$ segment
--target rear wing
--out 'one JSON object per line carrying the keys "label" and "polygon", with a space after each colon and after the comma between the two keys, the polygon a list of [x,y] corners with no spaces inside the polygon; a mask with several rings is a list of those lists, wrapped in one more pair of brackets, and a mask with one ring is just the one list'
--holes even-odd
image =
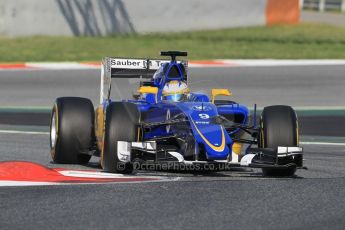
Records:
{"label": "rear wing", "polygon": [[[100,98],[101,105],[102,103],[110,98],[111,86],[111,78],[140,78],[151,79],[156,71],[164,64],[170,62],[170,60],[162,59],[136,59],[122,58],[106,57],[102,59],[101,72]],[[187,71],[188,63],[187,61],[177,61],[177,63],[182,63]]]}

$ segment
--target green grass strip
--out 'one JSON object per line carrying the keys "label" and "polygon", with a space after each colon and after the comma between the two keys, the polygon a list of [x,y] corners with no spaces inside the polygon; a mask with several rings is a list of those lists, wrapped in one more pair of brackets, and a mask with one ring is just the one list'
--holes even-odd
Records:
{"label": "green grass strip", "polygon": [[0,113],[51,113],[51,111],[52,107],[44,106],[0,106]]}
{"label": "green grass strip", "polygon": [[282,26],[242,28],[176,33],[158,33],[142,35],[122,35],[103,37],[48,37],[44,36],[17,38],[0,38],[0,62],[74,61],[100,61],[103,56],[146,57],[157,57],[160,50],[185,50],[189,52],[189,59],[195,60],[208,59],[238,59],[261,58],[288,59],[345,59],[345,28],[325,25],[311,24],[302,24],[295,26]]}

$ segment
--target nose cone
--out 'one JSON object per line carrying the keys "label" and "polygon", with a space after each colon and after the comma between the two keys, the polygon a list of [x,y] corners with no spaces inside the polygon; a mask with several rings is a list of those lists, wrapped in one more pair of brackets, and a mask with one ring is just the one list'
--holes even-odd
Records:
{"label": "nose cone", "polygon": [[179,108],[189,117],[194,136],[197,143],[202,144],[205,148],[208,160],[223,160],[227,158],[230,151],[228,147],[231,143],[231,139],[224,129],[223,126],[211,123],[211,118],[218,115],[217,109],[215,105],[211,103],[179,103]]}
{"label": "nose cone", "polygon": [[229,153],[228,143],[228,139],[224,129],[221,125],[209,124],[205,122],[201,122],[198,120],[195,121],[193,120],[191,121],[195,137],[198,143],[200,143],[204,145],[206,152],[208,160],[221,160],[226,159]]}

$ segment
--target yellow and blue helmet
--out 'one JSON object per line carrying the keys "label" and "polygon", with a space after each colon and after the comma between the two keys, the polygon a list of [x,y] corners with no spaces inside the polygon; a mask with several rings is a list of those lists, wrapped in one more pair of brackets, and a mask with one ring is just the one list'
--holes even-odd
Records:
{"label": "yellow and blue helmet", "polygon": [[165,100],[177,102],[186,100],[190,91],[186,83],[182,81],[174,80],[166,83],[163,89],[162,94],[162,99]]}

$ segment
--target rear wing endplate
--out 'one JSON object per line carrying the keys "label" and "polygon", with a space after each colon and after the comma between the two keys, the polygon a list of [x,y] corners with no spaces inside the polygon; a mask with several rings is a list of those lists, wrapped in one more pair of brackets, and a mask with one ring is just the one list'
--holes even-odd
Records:
{"label": "rear wing endplate", "polygon": [[[134,59],[124,58],[106,57],[102,59],[101,72],[100,100],[101,104],[110,98],[111,84],[111,78],[142,78],[151,79],[156,71],[164,64],[170,62],[170,60],[162,59]],[[182,63],[187,71],[188,61],[177,61],[177,63]]]}

